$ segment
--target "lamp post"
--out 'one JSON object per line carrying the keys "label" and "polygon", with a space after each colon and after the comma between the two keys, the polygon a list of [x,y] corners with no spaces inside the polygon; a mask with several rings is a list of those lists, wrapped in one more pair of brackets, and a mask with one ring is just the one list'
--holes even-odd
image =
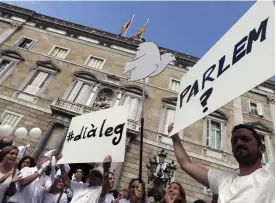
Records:
{"label": "lamp post", "polygon": [[[13,132],[13,128],[11,126],[7,125],[2,125],[4,126],[0,126],[0,136],[10,136],[12,133]],[[18,138],[26,138],[28,136],[28,132],[26,128],[22,127],[16,129],[14,135]],[[39,138],[41,136],[42,132],[40,128],[34,127],[36,128],[32,128],[29,133],[29,136],[33,138]],[[18,147],[21,152],[21,149],[26,152],[27,148],[31,145],[27,145],[25,146],[20,146]],[[21,155],[24,156],[24,153]]]}
{"label": "lamp post", "polygon": [[149,162],[150,163],[145,166],[148,168],[148,183],[152,185],[148,188],[148,196],[150,197],[154,197],[154,201],[157,202],[161,201],[164,196],[166,192],[166,186],[171,183],[171,180],[174,175],[174,173],[177,168],[173,160],[171,163],[165,164],[165,160],[168,154],[168,152],[167,154],[163,148],[158,154],[159,155],[152,157],[154,158],[150,158]]}

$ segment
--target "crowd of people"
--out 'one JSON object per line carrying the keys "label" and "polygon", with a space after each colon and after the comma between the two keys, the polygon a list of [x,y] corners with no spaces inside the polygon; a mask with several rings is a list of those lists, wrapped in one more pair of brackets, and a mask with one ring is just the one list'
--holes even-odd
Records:
{"label": "crowd of people", "polygon": [[[21,153],[18,147],[13,146],[13,142],[12,137],[3,137],[0,141],[0,202],[5,203],[83,203],[144,203],[148,202],[146,186],[144,182],[140,183],[139,179],[132,179],[129,183],[129,187],[118,191],[114,188],[114,174],[109,170],[112,162],[112,157],[108,154],[103,161],[102,166],[93,168],[89,171],[88,176],[84,176],[83,168],[77,168],[73,173],[72,178],[68,177],[71,169],[68,164],[62,164],[58,165],[57,161],[63,157],[54,150],[51,150],[40,156],[37,161],[25,153]],[[211,189],[213,196],[212,203],[241,203],[245,202],[256,203],[271,203],[275,202],[275,167],[274,162],[269,163],[263,167],[261,163],[262,154],[265,150],[265,147],[261,140],[260,135],[250,126],[241,124],[233,128],[231,140],[232,147],[232,151],[239,164],[239,174],[234,174],[211,169],[206,169],[192,162],[185,150],[177,133],[172,136],[174,151],[178,162],[182,170],[203,185]],[[187,203],[185,191],[182,185],[178,182],[174,182],[169,184],[161,203]],[[169,134],[173,129],[173,122],[168,128]],[[207,203],[202,200],[197,200],[193,203]],[[18,158],[19,153],[23,156],[19,161]]]}

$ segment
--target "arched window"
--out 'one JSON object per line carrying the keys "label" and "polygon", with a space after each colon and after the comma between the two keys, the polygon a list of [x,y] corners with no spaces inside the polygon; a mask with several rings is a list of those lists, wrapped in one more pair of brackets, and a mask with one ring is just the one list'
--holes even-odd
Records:
{"label": "arched window", "polygon": [[36,103],[37,102],[39,97],[41,96],[48,86],[56,73],[60,72],[60,69],[54,62],[50,61],[36,61],[37,68],[32,71],[26,79],[20,88],[21,92],[18,94],[17,98],[34,103]]}
{"label": "arched window", "polygon": [[20,52],[12,50],[2,50],[0,53],[0,83],[2,83],[11,73],[16,67],[18,63],[25,60],[20,53]]}
{"label": "arched window", "polygon": [[73,83],[66,93],[64,99],[68,101],[85,105],[87,105],[88,107],[89,103],[90,103],[95,91],[94,88],[97,79],[92,73],[84,71],[79,71],[74,73],[75,79],[73,82]]}
{"label": "arched window", "polygon": [[[138,86],[133,85],[123,86],[124,91],[124,95],[122,99],[122,105],[129,105],[129,120],[131,120],[137,122],[139,121],[141,117],[142,103],[142,88]],[[148,94],[146,91],[145,93],[146,97]]]}
{"label": "arched window", "polygon": [[218,110],[208,115],[205,119],[204,117],[203,132],[203,145],[209,148],[216,150],[224,150],[225,152],[226,146],[226,128],[225,126],[228,119],[227,118],[226,114],[219,110]]}

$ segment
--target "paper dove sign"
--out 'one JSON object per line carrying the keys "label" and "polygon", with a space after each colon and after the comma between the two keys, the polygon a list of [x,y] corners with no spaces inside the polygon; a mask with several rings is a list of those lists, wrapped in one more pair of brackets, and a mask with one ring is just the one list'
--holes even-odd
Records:
{"label": "paper dove sign", "polygon": [[166,67],[170,62],[176,61],[176,59],[174,55],[170,53],[167,53],[160,55],[159,49],[157,45],[155,43],[151,42],[144,42],[139,45],[138,50],[133,61],[134,62],[127,62],[126,65],[123,70],[123,74],[127,73],[131,71],[131,73],[128,79],[128,81],[138,81],[144,79],[148,77],[153,77],[159,75]]}

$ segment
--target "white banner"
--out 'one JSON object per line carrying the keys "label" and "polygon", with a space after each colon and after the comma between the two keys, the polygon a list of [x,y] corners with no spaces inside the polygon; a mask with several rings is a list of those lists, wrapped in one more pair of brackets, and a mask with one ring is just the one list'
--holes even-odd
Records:
{"label": "white banner", "polygon": [[127,125],[128,114],[129,106],[125,105],[127,106],[122,106],[93,112],[85,114],[72,118],[66,139],[64,145],[62,153],[63,155],[62,159],[58,162],[59,164],[64,163],[80,163],[103,162],[105,155],[112,155],[112,162],[124,162],[125,152],[125,148]]}
{"label": "white banner", "polygon": [[203,57],[181,80],[180,89],[178,97],[178,101],[174,121],[174,129],[171,135],[190,125],[255,87],[275,75],[275,28],[274,5],[272,1],[257,1],[239,20]]}

